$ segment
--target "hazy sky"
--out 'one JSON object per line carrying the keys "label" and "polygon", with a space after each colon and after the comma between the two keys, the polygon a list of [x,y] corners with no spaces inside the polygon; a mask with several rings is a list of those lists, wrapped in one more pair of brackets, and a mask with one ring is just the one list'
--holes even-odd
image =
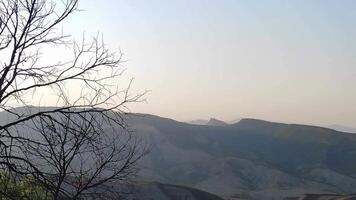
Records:
{"label": "hazy sky", "polygon": [[356,127],[356,1],[350,0],[319,0],[284,1],[273,0],[111,0],[82,0],[80,6],[84,11],[77,14],[64,24],[64,29],[77,35],[85,30],[87,34],[103,33],[106,41],[113,50],[121,49],[125,53],[127,76],[135,77],[134,88],[138,90],[152,90],[147,96],[148,102],[131,107],[132,111],[150,113],[185,121],[193,119],[214,117],[229,121],[243,117],[251,117],[276,121],[315,124],[341,124]]}

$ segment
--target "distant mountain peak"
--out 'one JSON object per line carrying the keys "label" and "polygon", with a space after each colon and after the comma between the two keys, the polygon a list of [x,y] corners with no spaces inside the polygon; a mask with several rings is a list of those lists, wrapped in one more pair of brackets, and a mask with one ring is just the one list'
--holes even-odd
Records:
{"label": "distant mountain peak", "polygon": [[214,118],[210,118],[210,119],[206,125],[213,126],[226,126],[229,125],[225,122]]}
{"label": "distant mountain peak", "polygon": [[186,123],[190,124],[199,125],[206,125],[209,121],[205,119],[198,119],[194,120],[188,121]]}

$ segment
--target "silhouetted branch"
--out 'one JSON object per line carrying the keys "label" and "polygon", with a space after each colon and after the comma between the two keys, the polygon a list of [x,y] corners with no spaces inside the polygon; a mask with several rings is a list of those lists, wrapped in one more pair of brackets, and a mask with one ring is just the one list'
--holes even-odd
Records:
{"label": "silhouetted branch", "polygon": [[[114,82],[125,70],[122,66],[122,53],[114,54],[107,49],[102,39],[97,36],[88,41],[84,36],[81,42],[70,41],[70,35],[59,34],[57,29],[60,24],[78,9],[78,0],[62,0],[57,2],[48,0],[5,0],[0,2],[0,73],[0,110],[8,114],[10,120],[0,125],[0,166],[18,176],[31,176],[39,184],[52,194],[53,199],[64,198],[77,199],[83,194],[94,188],[114,180],[125,180],[136,172],[135,164],[145,153],[141,143],[127,129],[124,117],[128,103],[138,102],[142,101],[145,92],[135,95],[130,95],[131,80],[128,86],[121,90]],[[56,46],[72,47],[73,51],[71,58],[64,57],[60,62],[48,63],[42,62],[43,48]],[[40,89],[54,94],[57,99],[56,107],[29,107],[34,103],[31,99],[30,94],[35,97]],[[80,85],[84,88],[74,97],[68,91],[71,85]],[[20,108],[10,106],[15,102]]]}

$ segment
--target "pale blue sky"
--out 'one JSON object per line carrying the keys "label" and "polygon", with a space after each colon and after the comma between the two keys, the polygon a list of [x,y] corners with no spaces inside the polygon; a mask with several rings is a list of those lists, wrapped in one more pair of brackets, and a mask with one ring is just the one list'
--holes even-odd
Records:
{"label": "pale blue sky", "polygon": [[227,121],[242,117],[251,117],[277,121],[325,125],[337,123],[356,127],[356,1],[348,0],[319,0],[286,1],[278,0],[122,0],[82,0],[79,7],[86,10],[78,13],[64,25],[64,30],[79,36],[84,29],[89,34],[103,33],[106,41],[114,51],[119,48],[125,53],[127,77],[135,77],[135,88],[139,90],[149,89],[153,91],[147,95],[148,102],[140,105],[132,106],[132,111],[156,114],[181,120],[216,117]]}

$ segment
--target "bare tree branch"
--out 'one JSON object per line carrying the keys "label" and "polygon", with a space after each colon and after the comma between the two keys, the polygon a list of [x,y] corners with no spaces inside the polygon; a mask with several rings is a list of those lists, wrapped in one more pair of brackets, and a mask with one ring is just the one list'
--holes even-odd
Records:
{"label": "bare tree branch", "polygon": [[[62,0],[58,1],[44,0],[5,0],[0,2],[0,111],[7,113],[10,119],[8,122],[0,124],[0,167],[12,173],[16,176],[30,176],[50,193],[53,199],[77,199],[86,194],[95,193],[94,188],[113,181],[125,181],[136,172],[136,163],[146,152],[141,142],[128,131],[124,116],[127,111],[127,104],[142,101],[146,92],[135,95],[130,95],[131,80],[128,86],[121,89],[115,83],[125,70],[122,65],[122,53],[114,54],[107,49],[102,37],[96,36],[87,41],[84,36],[81,42],[70,41],[70,36],[59,32],[58,27],[78,9],[78,0]],[[73,53],[70,58],[65,57],[62,61],[50,63],[43,62],[43,49],[54,47],[72,47]],[[30,96],[35,97],[39,94],[39,89],[55,95],[57,100],[56,107],[29,107],[35,103]],[[69,91],[72,85],[80,85],[84,87],[74,98]],[[20,108],[11,106],[15,102]]]}

